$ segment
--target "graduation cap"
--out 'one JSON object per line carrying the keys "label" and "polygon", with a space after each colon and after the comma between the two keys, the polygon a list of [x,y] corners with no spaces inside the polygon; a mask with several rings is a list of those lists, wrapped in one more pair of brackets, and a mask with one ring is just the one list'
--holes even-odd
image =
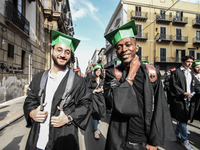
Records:
{"label": "graduation cap", "polygon": [[81,41],[77,39],[67,35],[63,33],[59,32],[55,30],[51,30],[51,38],[52,42],[51,46],[53,46],[57,44],[62,44],[60,43],[68,45],[71,49],[72,52],[74,52],[80,42]]}
{"label": "graduation cap", "polygon": [[121,61],[119,60],[115,60],[115,65],[117,65],[121,64]]}
{"label": "graduation cap", "polygon": [[149,62],[147,61],[143,61],[140,63],[145,64],[149,64]]}
{"label": "graduation cap", "polygon": [[99,68],[102,69],[102,64],[97,64],[93,66],[94,70]]}
{"label": "graduation cap", "polygon": [[111,32],[104,36],[110,43],[111,44],[114,46],[121,40],[128,37],[132,37],[134,38],[136,34],[137,36],[137,30],[135,25],[135,21],[133,20],[131,20],[131,21],[125,24]]}
{"label": "graduation cap", "polygon": [[192,67],[196,66],[200,64],[200,60],[196,61],[194,61],[192,65]]}

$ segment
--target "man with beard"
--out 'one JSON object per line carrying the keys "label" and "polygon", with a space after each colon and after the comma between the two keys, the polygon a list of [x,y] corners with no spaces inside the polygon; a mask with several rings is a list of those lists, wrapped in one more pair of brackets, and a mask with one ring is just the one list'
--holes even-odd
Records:
{"label": "man with beard", "polygon": [[[32,127],[27,141],[26,150],[79,150],[78,139],[78,127],[85,130],[89,120],[92,110],[92,106],[91,93],[87,91],[85,84],[84,79],[79,76],[72,71],[68,67],[73,54],[80,41],[79,40],[54,30],[52,30],[51,33],[52,45],[51,50],[52,56],[54,63],[52,68],[44,72],[48,74],[47,75],[47,80],[45,81],[43,102],[44,103],[40,104],[40,98],[39,94],[40,88],[40,81],[42,83],[44,71],[35,75],[28,89],[27,93],[28,95],[24,103],[24,112],[27,123],[27,127]],[[72,74],[74,79],[70,86],[71,88],[67,101],[63,101],[66,97],[63,98],[63,93],[65,93],[67,89],[65,89],[70,81],[68,78],[72,79]],[[44,110],[42,112],[42,106]]]}
{"label": "man with beard", "polygon": [[195,100],[193,96],[194,96],[195,92],[195,86],[197,83],[195,78],[190,68],[194,60],[194,56],[183,56],[181,61],[182,65],[181,67],[176,69],[173,73],[172,77],[172,81],[170,85],[171,89],[171,96],[172,98],[170,106],[171,116],[177,120],[177,123],[175,131],[176,135],[181,138],[181,143],[184,148],[188,150],[193,150],[193,149],[190,143],[189,144],[187,129],[187,123],[190,118],[190,122],[194,121],[193,120],[194,113],[195,109]]}
{"label": "man with beard", "polygon": [[104,92],[106,104],[112,108],[112,113],[107,136],[106,146],[105,150],[157,150],[157,147],[164,144],[164,140],[175,140],[175,136],[173,130],[170,114],[167,106],[167,102],[164,93],[159,72],[156,71],[154,67],[149,65],[148,67],[151,67],[153,72],[150,80],[147,69],[148,64],[144,64],[140,63],[139,58],[136,54],[140,46],[136,45],[135,35],[137,34],[135,23],[134,20],[133,20],[113,31],[104,36],[116,49],[117,57],[121,60],[121,64],[113,68],[109,68],[106,72],[106,76],[104,84]]}
{"label": "man with beard", "polygon": [[194,75],[198,80],[199,82],[200,80],[200,60],[198,61],[193,62],[192,66],[192,70]]}

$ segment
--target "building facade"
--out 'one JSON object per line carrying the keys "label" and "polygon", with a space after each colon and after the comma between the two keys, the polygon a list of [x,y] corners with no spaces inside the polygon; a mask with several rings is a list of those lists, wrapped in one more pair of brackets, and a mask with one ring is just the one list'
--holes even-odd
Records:
{"label": "building facade", "polygon": [[74,34],[72,26],[71,15],[66,13],[70,11],[68,1],[50,0],[1,0],[0,3],[0,70],[0,102],[12,99],[21,96],[25,94],[26,88],[32,80],[32,76],[39,72],[51,67],[50,40],[50,33],[51,29],[53,29],[66,33],[71,36]]}
{"label": "building facade", "polygon": [[[147,61],[161,71],[161,74],[163,74],[168,70],[174,67],[179,67],[181,64],[181,57],[185,55],[192,55],[196,59],[200,59],[200,12],[200,4],[188,3],[190,2],[159,0],[121,0],[118,5],[106,29],[105,34],[106,34],[126,23],[133,19],[135,20],[137,30],[136,41],[139,46],[139,50],[137,53],[141,61]],[[106,41],[106,49],[105,54],[107,58],[107,62],[105,68],[112,65],[117,56],[114,48]]]}

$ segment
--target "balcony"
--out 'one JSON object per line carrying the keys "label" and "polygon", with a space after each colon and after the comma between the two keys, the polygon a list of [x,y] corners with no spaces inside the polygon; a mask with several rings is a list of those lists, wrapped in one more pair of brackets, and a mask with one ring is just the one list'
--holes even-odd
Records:
{"label": "balcony", "polygon": [[29,37],[29,21],[18,11],[10,1],[6,1],[5,16],[7,24],[8,23],[10,23],[15,27],[19,29],[25,33],[27,37],[28,35]]}
{"label": "balcony", "polygon": [[156,21],[157,23],[170,24],[172,21],[172,17],[171,17],[168,15],[163,14],[165,15],[157,15],[156,17]]}
{"label": "balcony", "polygon": [[144,61],[148,61],[148,56],[139,56],[139,61],[142,61],[140,62]]}
{"label": "balcony", "polygon": [[157,63],[180,63],[181,62],[181,58],[177,57],[160,57],[156,56],[158,57],[154,57],[154,61]]}
{"label": "balcony", "polygon": [[129,13],[131,13],[131,20],[135,19],[134,20],[142,21],[146,21],[148,18],[148,12],[134,11],[133,10]]}
{"label": "balcony", "polygon": [[173,17],[172,24],[175,25],[179,25],[183,26],[187,24],[188,22],[188,17]]}
{"label": "balcony", "polygon": [[135,35],[136,40],[146,41],[148,38],[148,33],[144,33],[140,32],[138,33],[137,33],[136,37]]}
{"label": "balcony", "polygon": [[156,36],[156,41],[159,42],[167,42],[165,43],[170,42],[172,41],[172,35],[162,34],[158,33]]}
{"label": "balcony", "polygon": [[197,19],[192,20],[192,26],[195,27],[200,28],[200,19],[196,18]]}
{"label": "balcony", "polygon": [[186,36],[174,35],[172,40],[173,40],[174,43],[188,43],[188,36]]}
{"label": "balcony", "polygon": [[194,38],[193,39],[193,44],[200,44],[200,37],[196,37]]}

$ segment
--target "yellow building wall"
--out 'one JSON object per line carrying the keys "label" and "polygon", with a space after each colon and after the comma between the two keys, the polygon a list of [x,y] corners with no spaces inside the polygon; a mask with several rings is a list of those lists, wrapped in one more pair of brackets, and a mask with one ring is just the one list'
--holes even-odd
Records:
{"label": "yellow building wall", "polygon": [[[196,30],[200,30],[200,27],[196,28],[192,26],[192,21],[196,18],[196,14],[200,14],[200,5],[198,4],[191,3],[185,2],[180,1],[175,4],[171,9],[166,12],[166,15],[169,15],[170,12],[172,12],[172,17],[176,17],[176,11],[183,11],[183,17],[187,17],[188,19],[188,23],[184,26],[177,25],[173,25],[172,22],[169,24],[160,23],[152,22],[156,20],[156,15],[160,15],[160,10],[166,10],[173,5],[173,3],[177,1],[175,0],[165,0],[165,2],[161,2],[160,0],[123,0],[124,4],[127,4],[127,22],[131,20],[131,11],[135,12],[135,6],[140,6],[141,8],[141,12],[148,12],[148,19],[145,21],[141,21],[135,20],[136,25],[137,24],[142,24],[143,28],[143,33],[147,33],[148,31],[148,40],[146,41],[137,41],[137,44],[142,47],[142,56],[148,56],[148,61],[153,63],[155,58],[156,57],[160,57],[160,48],[166,48],[167,52],[166,57],[169,58],[176,57],[176,49],[180,49],[185,50],[185,55],[189,55],[189,49],[194,49],[196,54],[197,52],[200,53],[200,44],[193,44],[193,39],[196,35]],[[188,42],[184,44],[180,44],[178,43],[176,44],[172,42],[166,43],[160,42],[162,43],[156,42],[155,38],[156,34],[160,33],[160,27],[166,27],[167,32],[166,30],[167,35],[170,35],[175,36],[176,34],[176,28],[181,28],[182,30],[182,36],[188,36]]]}

